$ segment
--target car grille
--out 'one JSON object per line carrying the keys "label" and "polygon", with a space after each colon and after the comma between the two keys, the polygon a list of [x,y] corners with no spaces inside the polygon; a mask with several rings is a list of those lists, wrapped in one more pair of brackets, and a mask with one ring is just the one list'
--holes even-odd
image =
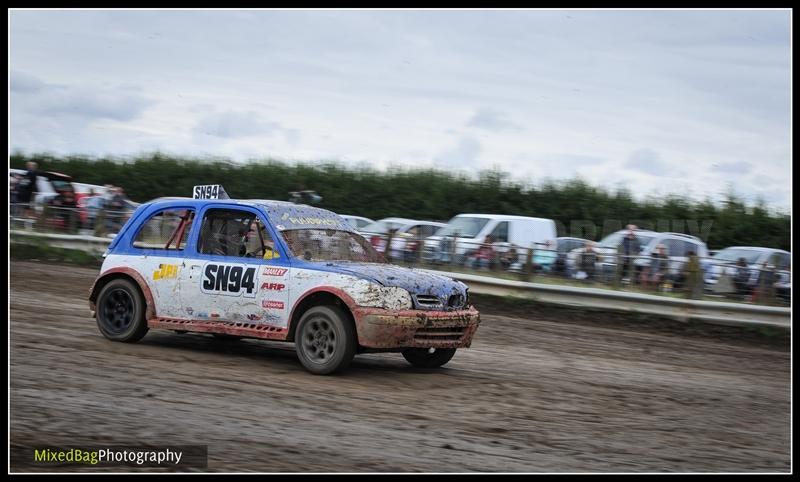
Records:
{"label": "car grille", "polygon": [[466,297],[460,294],[454,294],[450,296],[445,300],[434,295],[424,294],[414,295],[415,304],[416,308],[422,310],[448,311],[453,310],[459,310],[464,308],[466,304]]}

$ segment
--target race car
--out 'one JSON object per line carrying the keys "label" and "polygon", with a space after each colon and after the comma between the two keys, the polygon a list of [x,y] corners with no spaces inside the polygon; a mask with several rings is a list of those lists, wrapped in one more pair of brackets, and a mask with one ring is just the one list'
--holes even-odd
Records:
{"label": "race car", "polygon": [[345,369],[358,352],[400,352],[414,367],[433,368],[446,364],[459,348],[469,347],[480,323],[479,312],[469,303],[467,286],[459,281],[425,271],[390,265],[344,218],[324,209],[281,201],[228,199],[222,186],[204,187],[194,189],[194,198],[163,198],[140,205],[106,250],[101,270],[90,291],[89,303],[100,332],[111,341],[137,342],[151,329],[204,333],[227,338],[254,338],[294,342],[299,362],[313,374],[329,374]]}

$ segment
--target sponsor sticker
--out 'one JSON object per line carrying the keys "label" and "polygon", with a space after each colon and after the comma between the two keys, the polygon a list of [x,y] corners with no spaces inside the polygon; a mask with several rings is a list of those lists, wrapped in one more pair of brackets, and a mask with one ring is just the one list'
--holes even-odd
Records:
{"label": "sponsor sticker", "polygon": [[249,314],[245,317],[249,320],[252,321],[260,321],[264,318],[263,317],[256,314]]}
{"label": "sponsor sticker", "polygon": [[153,279],[157,281],[157,280],[168,279],[173,279],[177,277],[178,269],[178,265],[168,264],[159,264],[159,269],[153,272]]}
{"label": "sponsor sticker", "polygon": [[262,302],[262,307],[268,309],[276,309],[283,310],[284,308],[284,302],[280,301],[276,301],[264,300]]}
{"label": "sponsor sticker", "polygon": [[268,283],[266,282],[262,284],[260,289],[262,290],[277,291],[281,291],[285,288],[285,284],[279,283]]}
{"label": "sponsor sticker", "polygon": [[288,270],[288,269],[284,268],[272,267],[265,267],[264,272],[263,270],[263,275],[268,276],[284,276]]}

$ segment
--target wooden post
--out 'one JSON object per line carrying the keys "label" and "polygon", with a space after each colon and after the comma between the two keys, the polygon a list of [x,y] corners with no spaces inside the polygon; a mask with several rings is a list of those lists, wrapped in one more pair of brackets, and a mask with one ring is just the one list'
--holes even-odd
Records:
{"label": "wooden post", "polygon": [[531,247],[527,249],[524,268],[523,267],[523,272],[522,279],[529,282],[532,281],[533,275],[533,263],[534,249],[532,244]]}

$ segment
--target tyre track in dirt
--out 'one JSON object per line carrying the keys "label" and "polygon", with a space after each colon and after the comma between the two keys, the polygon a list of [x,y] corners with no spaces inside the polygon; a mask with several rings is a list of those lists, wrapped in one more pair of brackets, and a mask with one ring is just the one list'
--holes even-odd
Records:
{"label": "tyre track in dirt", "polygon": [[693,333],[690,337],[679,330],[649,332],[644,328],[549,319],[530,319],[485,312],[472,348],[460,351],[444,369],[428,372],[411,368],[399,354],[359,355],[346,373],[331,377],[312,376],[301,367],[291,345],[254,340],[219,341],[207,336],[152,331],[138,344],[113,343],[102,338],[89,314],[86,296],[97,270],[30,262],[12,262],[10,296],[10,408],[12,471],[42,470],[25,460],[32,446],[67,444],[208,444],[211,471],[397,471],[458,472],[481,471],[533,472],[644,471],[736,472],[789,470],[790,354],[787,346]]}

